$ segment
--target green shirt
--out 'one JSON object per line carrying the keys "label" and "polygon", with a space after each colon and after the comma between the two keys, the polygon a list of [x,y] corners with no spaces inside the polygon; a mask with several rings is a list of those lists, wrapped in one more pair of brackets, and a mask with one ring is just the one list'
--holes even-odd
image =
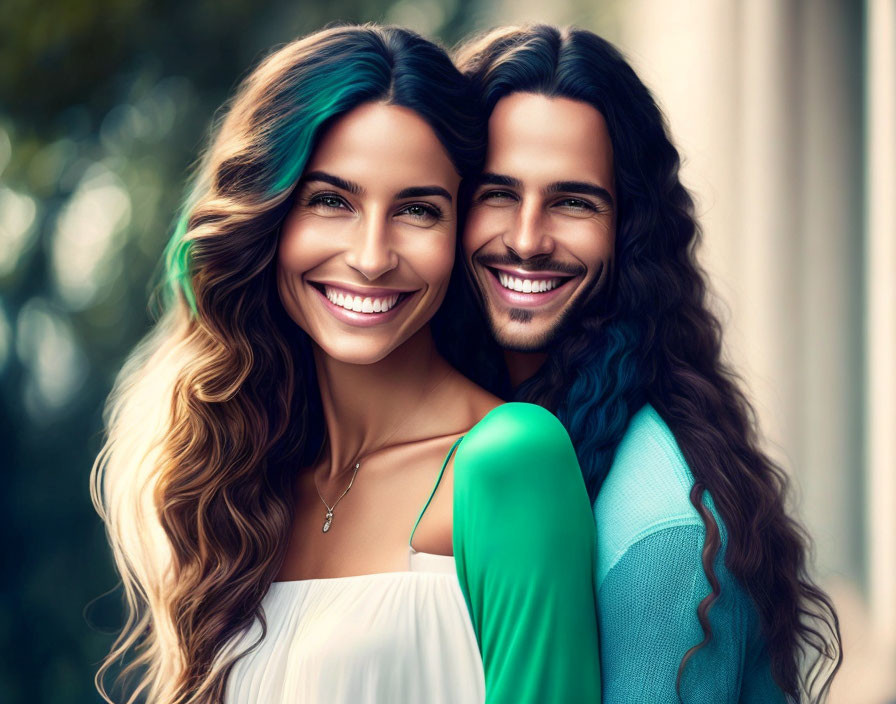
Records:
{"label": "green shirt", "polygon": [[600,703],[600,662],[593,578],[595,528],[587,493],[571,440],[559,420],[547,410],[533,404],[512,402],[494,408],[455,444],[453,504],[453,545],[457,574],[482,657],[487,704]]}

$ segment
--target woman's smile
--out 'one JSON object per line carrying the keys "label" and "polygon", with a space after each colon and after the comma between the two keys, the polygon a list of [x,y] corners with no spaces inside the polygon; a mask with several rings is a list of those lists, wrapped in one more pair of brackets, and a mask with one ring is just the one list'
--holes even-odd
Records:
{"label": "woman's smile", "polygon": [[354,288],[343,284],[337,285],[310,280],[309,285],[316,291],[323,307],[339,320],[349,324],[362,326],[383,324],[393,320],[405,308],[404,303],[419,290],[405,290],[378,288]]}
{"label": "woman's smile", "polygon": [[439,137],[425,120],[409,108],[373,102],[359,106],[335,121],[318,143],[297,186],[293,205],[281,228],[278,257],[281,298],[289,315],[328,356],[350,364],[372,364],[385,358],[427,324],[439,308],[449,284],[454,261],[456,238],[456,202],[460,177]]}

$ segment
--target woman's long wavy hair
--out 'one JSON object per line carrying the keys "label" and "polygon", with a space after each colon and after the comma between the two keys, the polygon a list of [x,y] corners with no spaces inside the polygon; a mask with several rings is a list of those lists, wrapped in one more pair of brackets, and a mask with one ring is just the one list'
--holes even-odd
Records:
{"label": "woman's long wavy hair", "polygon": [[275,288],[275,263],[280,225],[291,206],[293,190],[321,133],[335,119],[365,102],[379,101],[412,109],[431,126],[463,179],[479,171],[484,154],[485,132],[478,98],[442,48],[401,27],[335,26],[287,44],[269,55],[243,81],[212,128],[209,144],[195,168],[191,188],[164,256],[153,298],[155,325],[129,356],[116,380],[105,409],[106,441],[91,470],[91,497],[105,524],[123,588],[127,621],[95,677],[99,692],[111,702],[103,680],[120,660],[129,662],[114,680],[132,703],[142,696],[155,704],[196,704],[222,701],[229,671],[240,654],[233,645],[257,616],[266,628],[259,604],[282,564],[293,510],[293,482],[297,469],[308,465],[323,441],[320,399],[307,335],[286,315]]}
{"label": "woman's long wavy hair", "polygon": [[[705,639],[682,655],[676,688],[688,659],[712,637],[707,611],[720,594],[713,564],[721,545],[719,526],[702,500],[708,490],[727,530],[726,566],[748,589],[758,608],[771,659],[772,675],[783,691],[796,698],[803,692],[823,700],[842,659],[838,619],[828,596],[812,581],[807,568],[809,536],[786,511],[787,476],[759,448],[754,413],[731,370],[722,362],[720,324],[708,308],[706,279],[694,256],[700,235],[691,198],[679,180],[679,156],[668,136],[665,121],[652,96],[619,52],[609,43],[588,31],[537,25],[497,29],[464,43],[455,54],[456,64],[474,81],[488,116],[501,98],[519,91],[580,100],[596,108],[605,119],[613,147],[618,206],[613,282],[607,294],[592,298],[553,344],[544,367],[516,391],[516,399],[538,403],[558,414],[572,437],[591,498],[595,499],[632,415],[649,401],[672,429],[696,482],[689,497],[707,526],[702,565],[713,590],[696,609]],[[511,392],[499,349],[486,342],[452,347],[446,336],[447,357],[481,384],[506,398]],[[480,330],[468,332],[459,339],[484,339],[484,321],[467,316]]]}

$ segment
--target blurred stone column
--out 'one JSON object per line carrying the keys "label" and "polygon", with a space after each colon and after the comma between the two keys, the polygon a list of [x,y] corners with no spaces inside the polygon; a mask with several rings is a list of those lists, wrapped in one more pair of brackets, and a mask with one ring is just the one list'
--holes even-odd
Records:
{"label": "blurred stone column", "polygon": [[726,324],[726,350],[733,364],[743,375],[755,405],[769,452],[797,477],[796,504],[817,542],[820,572],[860,580],[863,574],[861,515],[861,189],[860,12],[831,2],[803,3],[772,0],[672,3],[641,0],[619,4],[619,43],[659,99],[684,160],[683,180],[694,190],[705,235],[701,258],[721,299],[720,312]]}
{"label": "blurred stone column", "polygon": [[750,397],[754,400],[770,452],[790,470],[797,462],[799,416],[798,319],[800,282],[799,257],[799,142],[797,138],[796,13],[792,4],[763,0],[747,3],[701,0],[685,3],[639,0],[619,4],[619,44],[657,98],[668,119],[673,139],[683,158],[682,179],[696,197],[698,216],[705,235],[699,257],[719,298],[716,308],[725,325],[726,355],[746,380]]}
{"label": "blurred stone column", "polygon": [[866,104],[865,147],[867,157],[866,180],[866,255],[864,275],[867,310],[865,363],[866,367],[865,439],[868,472],[866,491],[867,512],[868,574],[872,626],[883,651],[883,662],[890,663],[890,676],[896,680],[896,426],[896,271],[896,4],[891,0],[867,0],[866,5]]}
{"label": "blurred stone column", "polygon": [[862,512],[864,473],[862,451],[863,400],[862,367],[862,60],[861,7],[856,3],[821,0],[801,3],[800,29],[801,33],[799,91],[794,97],[802,112],[798,134],[801,156],[798,177],[802,240],[798,267],[802,273],[797,334],[802,343],[797,370],[801,384],[797,472],[804,496],[804,514],[817,545],[821,571],[852,580],[864,580],[865,552]]}
{"label": "blurred stone column", "polygon": [[710,236],[733,238],[732,249],[737,298],[731,302],[734,318],[729,345],[730,354],[738,369],[744,372],[748,390],[755,403],[769,452],[789,470],[799,466],[797,434],[800,410],[800,377],[797,363],[800,343],[799,294],[803,273],[799,255],[802,242],[799,205],[799,124],[802,113],[798,99],[797,62],[799,31],[794,3],[759,0],[737,5],[740,21],[739,72],[731,82],[740,92],[740,127],[730,157],[736,170],[735,189],[729,196],[735,200],[736,219]]}

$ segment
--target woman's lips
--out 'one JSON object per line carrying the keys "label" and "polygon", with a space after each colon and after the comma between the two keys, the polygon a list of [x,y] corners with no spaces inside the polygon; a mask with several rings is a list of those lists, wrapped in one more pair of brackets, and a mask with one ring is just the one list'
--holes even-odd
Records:
{"label": "woman's lips", "polygon": [[[386,323],[396,317],[405,303],[415,292],[398,292],[391,295],[369,296],[361,296],[355,291],[312,282],[311,287],[320,298],[325,308],[337,319],[354,326],[366,327]],[[343,300],[347,297],[354,301],[358,299],[369,302],[366,306],[362,302],[360,310],[351,310],[331,299],[341,294]],[[388,304],[394,299],[395,301],[388,310],[382,311],[370,310],[370,306],[378,303]]]}

